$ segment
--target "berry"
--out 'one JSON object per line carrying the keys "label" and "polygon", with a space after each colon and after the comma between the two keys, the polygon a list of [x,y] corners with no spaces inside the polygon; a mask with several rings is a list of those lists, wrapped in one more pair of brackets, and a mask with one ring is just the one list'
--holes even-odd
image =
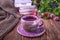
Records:
{"label": "berry", "polygon": [[50,14],[50,18],[54,19],[53,18],[56,16],[54,14]]}
{"label": "berry", "polygon": [[50,12],[44,12],[45,16],[47,14],[50,14]]}
{"label": "berry", "polygon": [[53,20],[55,21],[59,21],[59,17],[54,17]]}
{"label": "berry", "polygon": [[50,18],[50,12],[46,12],[43,14],[47,17],[45,18]]}

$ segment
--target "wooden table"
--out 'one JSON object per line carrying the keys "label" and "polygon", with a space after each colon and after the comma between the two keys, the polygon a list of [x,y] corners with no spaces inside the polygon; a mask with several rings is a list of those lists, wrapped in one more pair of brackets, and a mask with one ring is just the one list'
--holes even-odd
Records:
{"label": "wooden table", "polygon": [[58,22],[50,20],[44,20],[44,24],[45,24],[46,31],[42,36],[34,38],[30,38],[22,36],[17,33],[17,27],[16,27],[8,34],[2,39],[5,40],[60,40],[60,22]]}

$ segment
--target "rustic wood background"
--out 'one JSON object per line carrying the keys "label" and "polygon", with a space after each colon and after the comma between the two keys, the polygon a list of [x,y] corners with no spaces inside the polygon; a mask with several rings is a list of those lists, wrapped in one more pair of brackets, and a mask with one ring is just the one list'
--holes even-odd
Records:
{"label": "rustic wood background", "polygon": [[[34,38],[30,38],[22,36],[17,33],[17,26],[8,34],[2,39],[5,40],[60,40],[60,22],[58,22],[50,20],[44,20],[45,27],[46,31],[42,36]],[[19,22],[19,24],[20,24],[20,23]]]}

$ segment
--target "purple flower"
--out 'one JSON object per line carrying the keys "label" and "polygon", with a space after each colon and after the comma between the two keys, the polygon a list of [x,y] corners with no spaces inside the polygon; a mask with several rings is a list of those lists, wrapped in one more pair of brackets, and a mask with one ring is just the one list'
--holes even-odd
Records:
{"label": "purple flower", "polygon": [[48,3],[48,5],[52,8],[57,8],[58,6],[58,4],[56,3]]}
{"label": "purple flower", "polygon": [[56,4],[52,5],[52,8],[57,8],[58,6],[59,5]]}

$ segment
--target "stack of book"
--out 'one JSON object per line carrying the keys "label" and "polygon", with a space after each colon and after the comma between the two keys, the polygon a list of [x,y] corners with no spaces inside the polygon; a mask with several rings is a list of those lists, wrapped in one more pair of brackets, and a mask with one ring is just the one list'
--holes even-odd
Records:
{"label": "stack of book", "polygon": [[34,6],[26,6],[20,7],[20,8],[19,10],[20,14],[24,15],[31,14],[34,12],[32,11],[36,11],[36,6],[32,5]]}
{"label": "stack of book", "polygon": [[33,11],[36,11],[36,6],[34,5],[32,5],[32,1],[30,0],[15,0],[15,7],[18,7],[19,9],[19,13],[22,15],[32,14]]}
{"label": "stack of book", "polygon": [[30,0],[15,0],[14,4],[16,6],[14,7],[26,6],[31,6],[32,5],[32,1]]}

